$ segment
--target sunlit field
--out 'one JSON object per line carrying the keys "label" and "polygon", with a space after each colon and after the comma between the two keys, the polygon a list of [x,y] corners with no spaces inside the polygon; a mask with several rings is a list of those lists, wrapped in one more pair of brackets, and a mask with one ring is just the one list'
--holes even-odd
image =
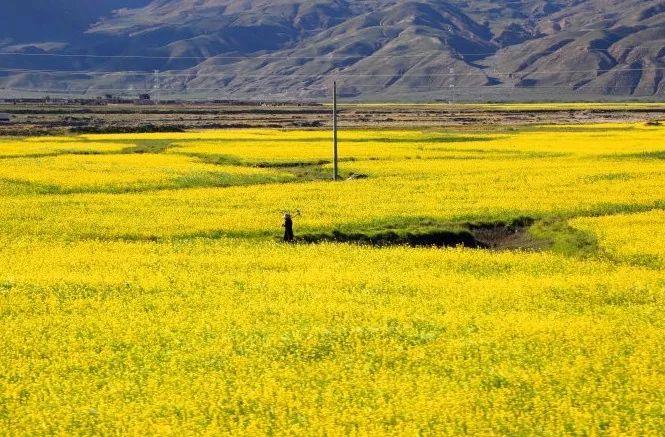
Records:
{"label": "sunlit field", "polygon": [[[217,435],[221,434],[406,435],[470,434],[475,435],[663,435],[665,426],[665,128],[641,123],[536,127],[493,131],[402,130],[344,131],[340,134],[341,181],[332,181],[330,134],[323,131],[245,130],[0,139],[0,435]],[[281,243],[282,213],[295,210],[296,244]],[[448,242],[461,234],[478,240],[478,249]]]}

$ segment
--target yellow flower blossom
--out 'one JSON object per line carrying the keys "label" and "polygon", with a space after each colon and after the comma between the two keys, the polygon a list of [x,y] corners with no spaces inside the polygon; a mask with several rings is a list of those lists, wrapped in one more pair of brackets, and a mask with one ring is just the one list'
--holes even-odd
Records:
{"label": "yellow flower blossom", "polygon": [[[340,146],[343,173],[367,174],[367,178],[332,182],[300,178],[298,172],[329,173],[330,140],[328,132],[265,129],[0,140],[0,435],[662,435],[665,431],[665,245],[665,165],[662,142],[664,128],[616,124],[531,128],[513,132],[367,131],[342,132]],[[278,244],[282,212],[298,210],[295,232],[369,231],[375,227],[424,222],[451,223],[507,221],[524,216],[563,223],[597,243],[597,253],[584,257],[543,250],[496,251],[461,248],[372,247],[348,244]]]}

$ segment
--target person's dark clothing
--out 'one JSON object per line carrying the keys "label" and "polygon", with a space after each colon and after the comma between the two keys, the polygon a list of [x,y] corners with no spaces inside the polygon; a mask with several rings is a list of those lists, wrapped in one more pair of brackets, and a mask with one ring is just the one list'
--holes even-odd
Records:
{"label": "person's dark clothing", "polygon": [[286,218],[283,225],[285,229],[284,236],[284,241],[287,242],[291,242],[294,240],[293,223],[292,219],[290,218]]}

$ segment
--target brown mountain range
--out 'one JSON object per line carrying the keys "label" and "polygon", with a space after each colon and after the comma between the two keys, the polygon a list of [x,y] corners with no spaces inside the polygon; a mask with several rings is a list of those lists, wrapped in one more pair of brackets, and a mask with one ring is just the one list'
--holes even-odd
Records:
{"label": "brown mountain range", "polygon": [[[516,100],[657,98],[665,94],[665,2],[652,0],[454,0],[447,1],[343,0],[104,0],[92,2],[85,0],[7,0],[9,13],[0,18],[0,84],[3,94],[37,92],[76,94],[128,94],[159,89],[162,96],[224,99],[233,98],[277,99],[323,98],[328,95],[332,81],[337,79],[342,97],[373,100]],[[152,71],[160,70],[158,80]]]}

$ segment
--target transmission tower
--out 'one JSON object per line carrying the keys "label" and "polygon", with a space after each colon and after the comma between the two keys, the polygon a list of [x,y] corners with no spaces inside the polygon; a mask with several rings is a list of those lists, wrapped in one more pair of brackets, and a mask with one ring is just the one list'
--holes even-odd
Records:
{"label": "transmission tower", "polygon": [[453,68],[449,68],[449,83],[450,97],[449,104],[454,104],[455,102],[455,79],[454,70]]}
{"label": "transmission tower", "polygon": [[154,70],[154,88],[153,86],[155,97],[155,102],[158,106],[160,103],[160,93],[161,89],[160,82],[160,71],[158,70]]}

